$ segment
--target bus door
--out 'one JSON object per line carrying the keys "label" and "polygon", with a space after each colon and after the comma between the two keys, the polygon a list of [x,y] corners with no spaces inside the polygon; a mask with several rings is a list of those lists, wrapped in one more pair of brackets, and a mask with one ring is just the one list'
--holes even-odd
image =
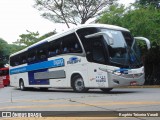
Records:
{"label": "bus door", "polygon": [[102,68],[106,69],[107,60],[108,62],[107,50],[104,48],[106,48],[104,43],[103,36],[98,36],[96,37],[95,37],[87,39],[87,44],[88,42],[87,46],[88,45],[86,53],[88,55],[86,55],[88,62],[89,60],[88,69],[89,85],[93,87],[101,88],[106,87],[108,87],[108,81],[107,77],[108,79],[107,72],[100,69]]}

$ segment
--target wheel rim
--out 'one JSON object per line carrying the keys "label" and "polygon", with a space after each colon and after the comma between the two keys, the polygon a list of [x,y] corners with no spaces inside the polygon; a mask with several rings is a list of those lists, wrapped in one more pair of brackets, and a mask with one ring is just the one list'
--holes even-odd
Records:
{"label": "wheel rim", "polygon": [[75,87],[77,91],[82,91],[84,89],[84,85],[83,80],[82,78],[78,78],[75,82]]}

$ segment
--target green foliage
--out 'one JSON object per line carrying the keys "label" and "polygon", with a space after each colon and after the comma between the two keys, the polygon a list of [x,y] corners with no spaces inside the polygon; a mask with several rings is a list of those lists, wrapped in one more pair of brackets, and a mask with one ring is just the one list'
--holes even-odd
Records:
{"label": "green foliage", "polygon": [[[27,30],[28,33],[27,34],[23,34],[19,35],[20,39],[19,39],[15,42],[13,43],[16,45],[20,46],[19,49],[16,50],[22,49],[31,45],[35,43],[48,37],[52,35],[56,34],[56,31],[51,32],[47,33],[44,35],[40,37],[39,38],[39,33],[37,32],[31,32]],[[13,47],[14,49],[14,46]]]}
{"label": "green foliage", "polygon": [[39,41],[49,37],[57,33],[55,32],[57,31],[55,31],[47,33],[42,36],[38,38]]}
{"label": "green foliage", "polygon": [[160,0],[136,0],[136,4],[137,3],[143,7],[147,7],[150,6],[148,7],[153,6],[156,8],[160,8]]}
{"label": "green foliage", "polygon": [[4,67],[4,65],[8,64],[9,60],[9,55],[22,49],[22,47],[17,45],[11,44],[9,44],[4,40],[0,38],[0,67]]}
{"label": "green foliage", "polygon": [[8,44],[9,47],[8,48],[9,55],[13,54],[14,53],[23,49],[24,47],[25,46],[21,46],[14,44]]}
{"label": "green foliage", "polygon": [[152,41],[152,43],[154,42],[159,45],[160,45],[160,11],[151,7],[149,8],[141,8],[133,10],[129,10],[126,12],[123,6],[117,7],[117,5],[115,6],[111,6],[110,11],[111,12],[106,12],[99,21],[100,23],[111,24],[118,25],[127,28],[132,32],[133,36],[144,36]]}
{"label": "green foliage", "polygon": [[108,10],[104,12],[102,16],[99,20],[100,23],[108,24],[117,25],[121,25],[122,20],[121,22],[121,20],[125,12],[125,8],[124,5],[114,4],[115,5],[111,5]]}
{"label": "green foliage", "polygon": [[157,10],[150,8],[139,8],[141,9],[132,10],[134,11],[129,11],[122,19],[123,24],[121,25],[131,30],[132,34],[135,36],[144,36],[151,40],[153,42],[158,43],[156,44],[160,45],[160,33],[159,35],[160,31],[160,14],[159,10]]}
{"label": "green foliage", "polygon": [[5,64],[8,63],[9,52],[8,49],[9,47],[7,42],[1,38],[0,39],[0,67],[4,67]]}
{"label": "green foliage", "polygon": [[22,37],[15,42],[13,43],[15,44],[9,44],[4,40],[0,38],[0,67],[4,67],[4,65],[8,64],[9,60],[9,55],[11,55],[11,54],[21,50],[30,45],[34,43],[44,39],[51,36],[52,35],[56,34],[56,32],[55,31],[51,32],[48,33],[40,37],[38,36],[39,34],[37,31],[36,33],[34,32],[26,31],[29,33],[25,34],[21,34],[20,37]]}
{"label": "green foliage", "polygon": [[27,33],[28,34],[23,34],[19,35],[20,39],[19,39],[15,42],[13,43],[15,44],[19,44],[17,45],[22,46],[26,47],[31,45],[39,41],[38,39],[39,35],[39,33],[37,32],[31,32],[27,30],[26,29]]}

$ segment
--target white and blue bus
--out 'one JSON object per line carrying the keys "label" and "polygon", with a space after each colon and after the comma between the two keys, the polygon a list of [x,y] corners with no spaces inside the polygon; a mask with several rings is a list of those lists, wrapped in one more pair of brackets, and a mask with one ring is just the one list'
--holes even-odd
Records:
{"label": "white and blue bus", "polygon": [[76,92],[85,92],[89,89],[94,88],[98,88],[105,92],[109,91],[116,87],[122,86],[137,85],[143,85],[145,80],[144,79],[144,69],[141,58],[141,52],[136,43],[136,39],[140,39],[146,41],[148,48],[151,46],[149,40],[143,37],[139,37],[135,38],[131,36],[130,31],[124,28],[116,26],[111,25],[99,24],[89,24],[87,25],[83,25],[54,35],[11,55],[10,58],[10,78],[11,86],[19,87],[22,91],[28,88],[40,88],[44,89],[49,88],[72,88]]}

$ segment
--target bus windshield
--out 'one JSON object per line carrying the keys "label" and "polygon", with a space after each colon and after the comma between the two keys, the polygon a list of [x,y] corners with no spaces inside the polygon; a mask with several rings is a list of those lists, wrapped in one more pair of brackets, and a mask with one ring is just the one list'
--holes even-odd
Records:
{"label": "bus windshield", "polygon": [[109,55],[111,64],[122,67],[127,67],[132,68],[139,67],[143,64],[142,63],[140,59],[140,52],[138,47],[132,36],[131,36],[129,32],[127,32],[106,29],[101,29],[102,32],[106,32],[107,34],[111,34],[113,38],[113,44],[109,44],[107,39],[105,35],[104,38],[107,44],[108,48]]}

